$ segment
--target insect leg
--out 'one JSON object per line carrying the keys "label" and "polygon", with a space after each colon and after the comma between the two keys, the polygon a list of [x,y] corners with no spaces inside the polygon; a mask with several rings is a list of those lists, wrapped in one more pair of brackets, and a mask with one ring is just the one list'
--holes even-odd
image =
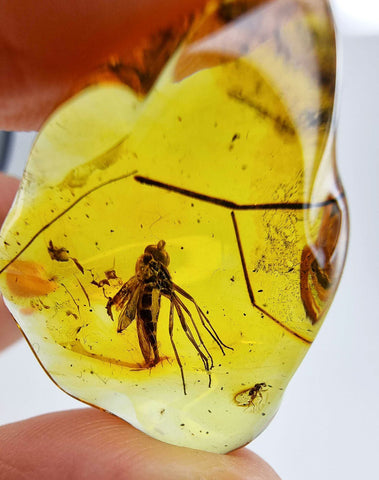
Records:
{"label": "insect leg", "polygon": [[175,298],[178,303],[185,312],[188,315],[195,330],[200,343],[204,349],[207,355],[211,362],[210,369],[212,369],[214,365],[213,364],[213,359],[210,353],[204,343],[201,336],[196,324],[190,311],[187,307],[178,296],[174,293]]}
{"label": "insect leg", "polygon": [[208,359],[200,349],[186,321],[180,306],[177,301],[176,295],[172,297],[172,302],[174,305],[179,317],[183,331],[184,331],[187,337],[193,345],[202,360],[205,369],[208,373],[209,381],[209,388],[211,385],[211,377],[209,372],[210,368]]}
{"label": "insect leg", "polygon": [[186,386],[184,376],[183,367],[174,342],[173,335],[174,313],[174,305],[171,301],[170,303],[169,324],[169,333],[170,339],[174,352],[176,359],[180,369],[183,387],[184,393],[186,396]]}
{"label": "insect leg", "polygon": [[217,343],[223,354],[226,355],[222,347],[229,348],[227,349],[233,350],[233,348],[228,346],[223,343],[207,317],[198,305],[194,298],[179,286],[173,283],[174,290],[190,301],[195,305],[197,311],[202,324],[216,343]]}

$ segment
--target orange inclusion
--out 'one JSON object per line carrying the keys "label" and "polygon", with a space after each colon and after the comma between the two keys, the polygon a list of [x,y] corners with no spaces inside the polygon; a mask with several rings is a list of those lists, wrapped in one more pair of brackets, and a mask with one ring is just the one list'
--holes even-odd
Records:
{"label": "orange inclusion", "polygon": [[12,294],[22,297],[29,297],[45,295],[55,290],[59,287],[54,280],[48,278],[47,274],[43,266],[33,261],[25,261],[17,260],[8,267],[6,274],[6,279],[8,287]]}
{"label": "orange inclusion", "polygon": [[20,309],[20,313],[25,316],[34,314],[35,313],[35,309],[34,309],[30,307],[26,308],[24,308]]}

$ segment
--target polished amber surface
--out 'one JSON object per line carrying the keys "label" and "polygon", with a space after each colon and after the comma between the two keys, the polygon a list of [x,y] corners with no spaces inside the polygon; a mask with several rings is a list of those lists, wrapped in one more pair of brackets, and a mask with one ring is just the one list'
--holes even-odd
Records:
{"label": "polished amber surface", "polygon": [[344,195],[336,169],[334,153],[334,118],[336,58],[334,30],[327,4],[319,0],[236,1],[210,1],[205,9],[147,40],[126,58],[113,58],[99,69],[96,83],[62,106],[48,121],[33,148],[17,198],[1,233],[0,287],[7,303],[39,361],[56,384],[76,398],[120,416],[152,436],[170,443],[223,453],[247,443],[264,429],[276,412],[286,386],[316,336],[337,287],[344,261],[347,239],[347,215]]}

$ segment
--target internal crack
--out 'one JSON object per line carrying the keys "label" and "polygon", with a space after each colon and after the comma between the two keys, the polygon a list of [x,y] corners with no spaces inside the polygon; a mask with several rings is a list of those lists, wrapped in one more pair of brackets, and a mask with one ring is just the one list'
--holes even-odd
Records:
{"label": "internal crack", "polygon": [[0,271],[0,275],[18,258],[21,256],[40,235],[58,220],[66,214],[80,202],[91,194],[100,189],[108,185],[125,179],[137,173],[135,169],[134,171],[109,180],[98,185],[89,190],[84,194],[79,197],[68,207],[56,216],[49,222],[42,227],[27,243]]}

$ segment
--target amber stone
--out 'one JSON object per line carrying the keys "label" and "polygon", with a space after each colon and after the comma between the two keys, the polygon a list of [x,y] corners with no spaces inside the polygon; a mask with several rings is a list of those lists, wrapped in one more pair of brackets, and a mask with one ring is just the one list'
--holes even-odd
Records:
{"label": "amber stone", "polygon": [[210,1],[203,10],[145,41],[125,58],[112,58],[99,69],[96,82],[59,108],[45,124],[31,153],[17,198],[1,232],[0,287],[8,306],[45,371],[60,388],[84,402],[116,414],[155,438],[174,444],[217,452],[227,452],[249,442],[265,428],[276,412],[286,386],[316,336],[336,290],[344,262],[348,230],[345,198],[336,168],[334,147],[336,58],[335,36],[329,8],[322,0],[238,1]]}

